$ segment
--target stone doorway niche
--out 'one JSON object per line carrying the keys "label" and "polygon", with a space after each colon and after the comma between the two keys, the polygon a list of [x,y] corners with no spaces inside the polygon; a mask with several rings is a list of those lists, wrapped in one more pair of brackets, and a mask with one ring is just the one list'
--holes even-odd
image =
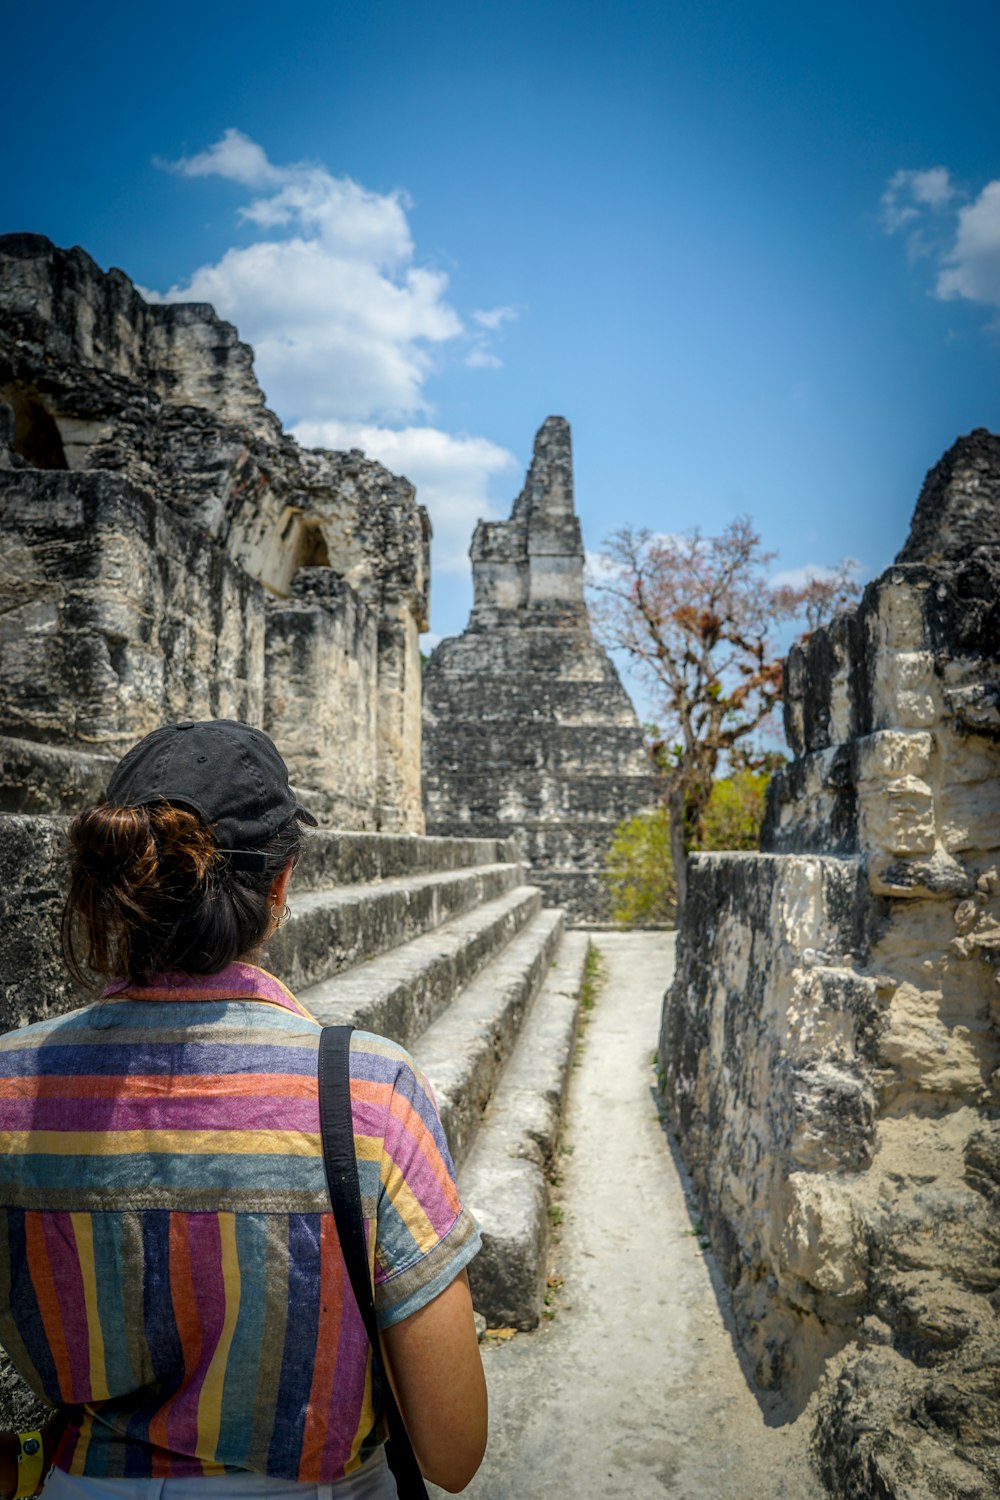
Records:
{"label": "stone doorway niche", "polygon": [[0,399],[9,405],[13,413],[13,450],[36,469],[65,469],[69,467],[59,430],[54,418],[33,388],[20,382],[12,382],[0,387]]}

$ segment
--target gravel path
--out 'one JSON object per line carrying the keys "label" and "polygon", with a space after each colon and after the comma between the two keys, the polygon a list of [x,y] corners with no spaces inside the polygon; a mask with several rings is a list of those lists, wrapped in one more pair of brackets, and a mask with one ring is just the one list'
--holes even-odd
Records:
{"label": "gravel path", "polygon": [[483,1467],[465,1494],[478,1500],[661,1500],[821,1500],[825,1493],[807,1465],[808,1414],[793,1425],[770,1426],[747,1384],[727,1325],[728,1303],[710,1253],[701,1248],[668,1138],[656,1117],[652,1066],[662,994],[672,967],[671,934],[601,934],[594,937],[605,963],[606,981],[587,1025],[572,1080],[563,1140],[561,1199],[563,1219],[550,1255],[553,1270],[561,1279],[550,1318],[537,1332],[483,1345],[491,1407],[491,1440]]}

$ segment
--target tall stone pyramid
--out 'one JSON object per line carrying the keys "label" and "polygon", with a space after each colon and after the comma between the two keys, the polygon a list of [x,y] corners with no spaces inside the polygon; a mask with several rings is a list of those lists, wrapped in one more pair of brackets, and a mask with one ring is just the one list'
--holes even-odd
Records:
{"label": "tall stone pyramid", "polygon": [[424,675],[424,799],[428,833],[516,837],[532,875],[549,904],[564,906],[576,921],[602,921],[609,912],[602,872],[613,828],[623,819],[652,805],[652,783],[638,719],[610,658],[592,634],[584,592],[584,556],[581,526],[575,513],[570,428],[564,417],[549,417],[536,435],[532,463],[508,522],[479,522],[471,545],[475,603],[465,634],[440,642]]}

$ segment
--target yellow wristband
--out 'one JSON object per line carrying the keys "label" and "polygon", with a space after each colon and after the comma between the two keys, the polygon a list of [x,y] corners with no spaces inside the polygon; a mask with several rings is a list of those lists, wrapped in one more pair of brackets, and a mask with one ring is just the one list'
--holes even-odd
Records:
{"label": "yellow wristband", "polygon": [[13,1500],[25,1500],[36,1493],[40,1487],[43,1475],[44,1459],[42,1436],[39,1430],[18,1433],[20,1448],[17,1461],[18,1467],[18,1483]]}

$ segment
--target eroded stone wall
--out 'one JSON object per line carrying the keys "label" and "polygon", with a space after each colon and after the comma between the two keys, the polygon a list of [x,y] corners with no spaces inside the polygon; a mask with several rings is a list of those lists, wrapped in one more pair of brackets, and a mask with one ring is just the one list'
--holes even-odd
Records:
{"label": "eroded stone wall", "polygon": [[475,605],[465,634],[440,642],[428,665],[424,683],[424,798],[429,832],[517,838],[533,881],[542,887],[548,904],[565,906],[574,920],[601,920],[607,916],[607,895],[602,873],[612,832],[619,821],[651,805],[654,794],[637,716],[608,655],[592,635],[584,593],[582,533],[575,512],[569,423],[551,416],[536,435],[532,464],[508,522],[479,522],[471,546]]}
{"label": "eroded stone wall", "polygon": [[1000,438],[981,431],[959,441],[927,478],[908,541],[895,565],[868,588],[859,607],[813,635],[786,665],[786,730],[795,758],[770,791],[764,855],[700,855],[693,860],[675,983],[665,999],[659,1056],[663,1089],[734,1299],[739,1328],[760,1385],[781,1394],[790,1413],[815,1400],[817,1458],[833,1494],[854,1497],[992,1497],[1000,1486],[1000,791]]}
{"label": "eroded stone wall", "polygon": [[61,250],[39,235],[0,236],[0,520],[4,559],[0,613],[0,732],[25,740],[119,753],[149,726],[166,719],[229,714],[265,724],[286,747],[293,780],[327,818],[349,825],[421,831],[419,630],[427,625],[430,526],[410,484],[359,454],[302,450],[282,430],[253,377],[252,352],[209,306],[149,304],[119,270],[103,273],[82,250]]}

